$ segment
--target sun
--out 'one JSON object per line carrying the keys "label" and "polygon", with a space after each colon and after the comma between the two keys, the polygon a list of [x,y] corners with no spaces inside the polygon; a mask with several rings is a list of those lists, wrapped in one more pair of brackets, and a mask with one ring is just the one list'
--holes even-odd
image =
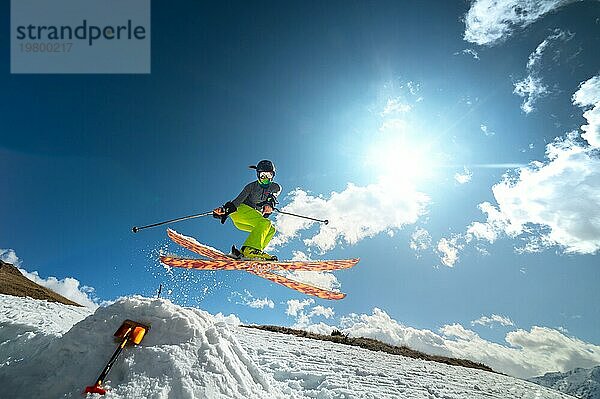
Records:
{"label": "sun", "polygon": [[410,182],[416,184],[430,178],[433,171],[433,162],[429,158],[426,149],[416,140],[412,140],[406,137],[380,137],[369,145],[366,151],[365,163],[371,172],[375,172],[378,178],[391,179]]}

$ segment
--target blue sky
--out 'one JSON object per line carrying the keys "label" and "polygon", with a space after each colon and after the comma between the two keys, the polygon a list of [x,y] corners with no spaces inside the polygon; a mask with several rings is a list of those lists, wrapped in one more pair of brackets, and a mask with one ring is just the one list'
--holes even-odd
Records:
{"label": "blue sky", "polygon": [[[152,295],[161,282],[173,302],[200,307],[212,313],[234,314],[246,323],[290,325],[324,331],[334,326],[433,351],[473,358],[519,376],[600,363],[600,274],[597,254],[600,247],[600,168],[598,159],[599,65],[599,2],[541,1],[551,12],[515,12],[520,1],[479,2],[329,2],[325,4],[234,3],[214,7],[193,1],[152,5],[152,73],[148,75],[10,75],[8,51],[1,57],[0,132],[0,168],[2,179],[0,246],[6,259],[18,259],[22,268],[42,278],[74,278],[99,302],[130,294]],[[332,275],[304,276],[325,286],[338,286],[348,297],[338,302],[315,300],[242,272],[210,273],[164,269],[157,261],[159,251],[191,255],[168,241],[162,227],[131,234],[131,227],[209,210],[233,198],[255,175],[246,167],[267,157],[279,168],[276,179],[283,187],[282,208],[332,220],[329,230],[288,218],[276,219],[280,232],[274,249],[280,257],[362,258],[357,268]],[[172,225],[177,231],[224,250],[245,238],[228,222],[224,227],[210,217]],[[533,349],[536,339],[552,343],[549,350],[556,358]],[[9,4],[4,4],[3,29],[9,29]],[[482,347],[495,354],[481,359]]]}

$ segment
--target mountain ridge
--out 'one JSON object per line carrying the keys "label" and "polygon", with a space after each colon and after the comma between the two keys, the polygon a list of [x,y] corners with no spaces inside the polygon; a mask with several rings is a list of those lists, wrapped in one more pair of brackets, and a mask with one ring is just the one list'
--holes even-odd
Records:
{"label": "mountain ridge", "polygon": [[529,381],[583,399],[600,399],[600,365],[588,369],[582,368],[578,368],[564,373],[558,372],[547,373],[542,376],[531,378]]}
{"label": "mountain ridge", "polygon": [[55,292],[32,281],[27,278],[20,272],[18,268],[11,264],[0,260],[0,294],[5,294],[20,297],[29,297],[34,299],[47,300],[53,302],[58,302],[63,304],[77,306],[83,306]]}

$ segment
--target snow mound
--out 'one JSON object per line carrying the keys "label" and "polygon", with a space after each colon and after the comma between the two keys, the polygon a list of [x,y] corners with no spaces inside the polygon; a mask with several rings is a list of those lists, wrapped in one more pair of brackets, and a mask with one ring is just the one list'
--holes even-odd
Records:
{"label": "snow mound", "polygon": [[[46,397],[80,397],[85,385],[92,385],[117,346],[113,334],[126,318],[151,326],[141,345],[126,348],[113,367],[104,385],[109,389],[106,398],[130,398],[135,397],[158,398],[282,398],[287,397],[275,387],[273,378],[264,374],[241,347],[225,323],[216,321],[212,315],[199,309],[184,308],[162,299],[150,299],[136,296],[120,299],[110,306],[97,309],[95,313],[76,324],[62,336],[32,331],[7,340],[4,330],[0,333],[0,382],[3,396],[13,398]],[[10,352],[9,346],[30,349],[21,351],[17,358],[8,356],[2,350],[2,345]],[[28,339],[25,346],[22,341]]]}

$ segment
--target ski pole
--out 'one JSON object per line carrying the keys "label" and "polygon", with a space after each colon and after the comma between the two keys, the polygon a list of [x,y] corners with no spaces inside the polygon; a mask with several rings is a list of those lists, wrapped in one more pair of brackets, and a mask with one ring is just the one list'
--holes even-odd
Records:
{"label": "ski pole", "polygon": [[283,211],[277,208],[272,208],[277,212],[283,214],[297,217],[315,221],[328,225],[329,221],[328,219],[322,220],[306,216],[296,214]]}
{"label": "ski pole", "polygon": [[139,227],[133,226],[132,231],[134,234],[143,229],[150,228],[166,224],[171,223],[177,222],[194,218],[202,217],[210,215],[212,215],[213,211],[209,211],[209,212],[200,213],[200,214],[191,215],[175,219],[165,221]]}

